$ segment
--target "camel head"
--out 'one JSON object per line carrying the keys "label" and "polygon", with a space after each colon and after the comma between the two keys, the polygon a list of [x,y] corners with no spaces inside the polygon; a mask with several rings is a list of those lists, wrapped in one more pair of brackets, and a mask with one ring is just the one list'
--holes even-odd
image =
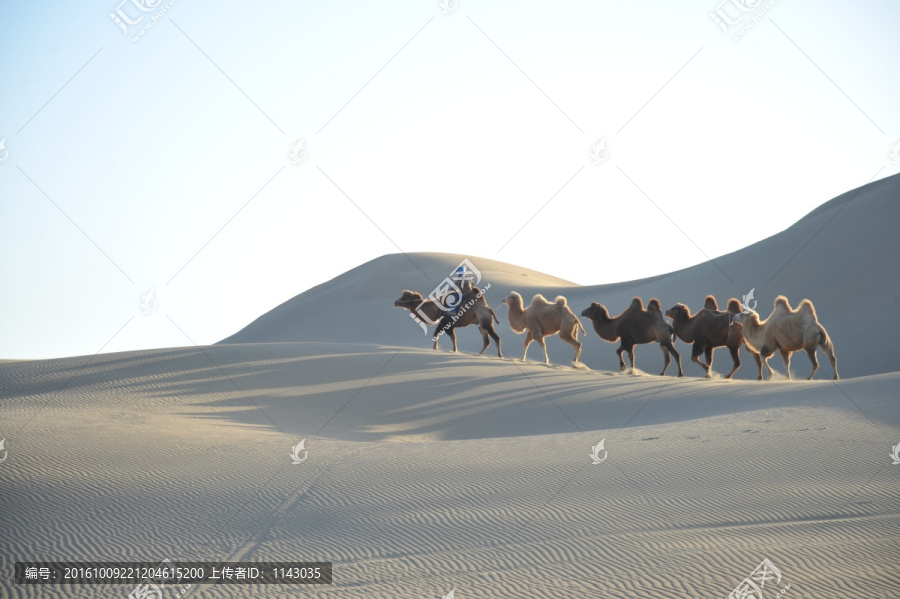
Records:
{"label": "camel head", "polygon": [[681,303],[677,303],[676,305],[666,311],[665,316],[672,319],[676,321],[690,318],[690,312],[689,308],[685,305]]}
{"label": "camel head", "polygon": [[594,322],[604,322],[610,320],[609,313],[605,306],[596,302],[592,302],[590,306],[581,312],[581,316],[589,318]]}
{"label": "camel head", "polygon": [[517,292],[511,291],[508,297],[503,299],[500,303],[508,306],[519,305],[523,304],[522,296]]}
{"label": "camel head", "polygon": [[407,308],[412,303],[420,304],[423,300],[423,296],[417,292],[407,290],[403,290],[401,297],[394,302],[395,307]]}
{"label": "camel head", "polygon": [[757,326],[761,323],[757,312],[750,310],[752,311],[739,313],[734,316],[733,322],[742,324],[751,323]]}

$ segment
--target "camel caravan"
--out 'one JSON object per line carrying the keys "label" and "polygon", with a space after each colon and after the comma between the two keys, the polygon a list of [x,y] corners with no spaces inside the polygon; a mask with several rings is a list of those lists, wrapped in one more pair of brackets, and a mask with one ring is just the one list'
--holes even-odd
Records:
{"label": "camel caravan", "polygon": [[[817,349],[821,348],[830,362],[835,380],[839,379],[833,343],[825,329],[818,321],[813,303],[804,298],[795,311],[783,295],[775,299],[773,311],[765,320],[733,297],[720,312],[715,296],[707,295],[702,308],[693,314],[687,304],[677,303],[663,313],[659,299],[652,298],[645,309],[642,298],[637,297],[617,316],[611,317],[605,305],[595,302],[581,312],[581,317],[588,318],[599,338],[611,343],[620,342],[616,352],[621,373],[627,370],[622,354],[627,352],[631,365],[631,372],[635,371],[635,345],[658,343],[664,355],[663,377],[674,356],[678,377],[683,376],[681,357],[674,344],[676,339],[691,346],[691,360],[704,370],[706,378],[712,378],[713,350],[726,346],[732,358],[732,368],[725,378],[730,379],[741,366],[739,351],[741,345],[755,359],[758,371],[757,380],[763,380],[763,364],[767,368],[770,381],[776,374],[767,361],[778,350],[784,361],[786,376],[790,381],[790,357],[793,352],[805,350],[813,367],[807,380],[812,379],[818,369]],[[452,341],[453,351],[457,352],[456,328],[476,325],[483,339],[482,355],[493,340],[502,359],[500,339],[493,325],[501,323],[478,287],[468,285],[460,288],[451,304],[405,289],[393,306],[405,309],[427,331],[425,322],[434,325],[433,348],[437,350],[439,337],[445,332]],[[552,303],[541,294],[535,294],[527,308],[521,295],[513,290],[501,303],[507,307],[510,328],[517,334],[525,333],[522,361],[526,361],[528,347],[535,340],[544,352],[544,364],[550,363],[544,338],[555,335],[574,348],[573,366],[585,368],[579,361],[583,349],[577,333],[587,334],[585,328],[569,307],[565,297],[558,295]]]}

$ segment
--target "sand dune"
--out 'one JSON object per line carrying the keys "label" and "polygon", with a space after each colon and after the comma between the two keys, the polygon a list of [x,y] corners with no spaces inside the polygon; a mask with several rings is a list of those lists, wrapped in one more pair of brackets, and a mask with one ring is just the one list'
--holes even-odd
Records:
{"label": "sand dune", "polygon": [[[593,301],[604,303],[614,315],[624,309],[634,295],[659,298],[665,309],[681,301],[697,311],[707,293],[714,294],[723,308],[729,296],[740,299],[753,288],[762,318],[768,316],[776,296],[784,293],[795,307],[803,297],[814,301],[820,320],[834,340],[842,377],[851,377],[896,371],[897,360],[877,338],[885,333],[885,325],[900,306],[900,279],[893,275],[900,252],[900,174],[846,193],[824,204],[785,231],[739,251],[681,271],[647,279],[610,285],[582,286],[497,261],[461,255],[416,253],[383,256],[299,295],[267,313],[221,343],[289,341],[339,341],[392,344],[413,347],[430,347],[431,341],[414,325],[406,312],[392,306],[404,288],[418,290],[425,295],[464,258],[469,257],[482,272],[484,283],[492,284],[485,296],[504,323],[498,331],[508,354],[520,358],[523,337],[511,333],[500,300],[514,289],[528,298],[534,293],[565,294],[577,315]],[[592,368],[610,370],[617,368],[614,346],[600,340],[587,324],[588,333],[582,361]],[[648,372],[660,372],[663,364],[660,348],[647,345],[637,348],[638,367]],[[552,361],[565,365],[571,360],[571,348],[557,339],[547,343]],[[473,326],[458,333],[462,351],[478,352],[482,341]],[[732,207],[722,204],[722,219],[739,227],[753,207]],[[743,364],[737,378],[755,378],[753,359],[741,350]],[[809,361],[799,353],[792,365],[797,377],[809,374]],[[719,349],[717,371],[728,373],[731,363],[726,350]],[[703,376],[700,366],[685,364],[686,376]],[[817,375],[821,378],[832,376],[826,363]],[[689,357],[689,347],[679,341],[675,346]],[[779,356],[769,363],[783,372]]]}
{"label": "sand dune", "polygon": [[[831,382],[827,364],[814,382],[702,379],[700,368],[685,361],[686,378],[616,373],[614,346],[600,341],[589,326],[581,370],[570,368],[571,347],[550,339],[551,365],[471,354],[481,343],[473,330],[459,331],[463,353],[437,352],[405,313],[391,305],[404,287],[427,291],[463,257],[443,254],[390,255],[372,261],[284,303],[220,344],[35,361],[0,361],[0,430],[8,455],[0,470],[0,597],[126,597],[134,586],[16,586],[10,577],[15,560],[333,561],[334,585],[313,587],[195,586],[185,597],[440,598],[455,588],[455,599],[490,597],[724,598],[766,557],[784,576],[764,597],[812,597],[895,599],[900,595],[900,502],[890,448],[900,442],[899,382],[890,319],[899,299],[894,266],[900,178],[892,177],[827,203],[781,234],[707,264],[647,280],[588,288],[496,261],[473,258],[491,288],[487,296],[505,323],[499,328],[507,355],[520,358],[522,336],[512,335],[498,300],[510,290],[566,294],[575,311],[598,299],[618,312],[634,294],[697,305],[709,291],[723,300],[755,288],[761,306],[776,293],[811,298],[835,342],[843,380]],[[662,366],[658,347],[638,347],[638,365],[648,373]],[[307,461],[292,465],[291,447],[306,438]],[[795,375],[808,372],[804,356],[796,356]]]}

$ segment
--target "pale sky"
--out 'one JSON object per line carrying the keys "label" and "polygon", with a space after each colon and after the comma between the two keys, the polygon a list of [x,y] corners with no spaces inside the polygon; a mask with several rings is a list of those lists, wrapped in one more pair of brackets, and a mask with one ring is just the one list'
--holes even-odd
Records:
{"label": "pale sky", "polygon": [[[90,1],[71,6],[0,1],[0,224],[0,358],[39,358],[217,342],[290,297],[387,252],[442,251],[502,260],[584,284],[610,283],[670,272],[736,250],[784,229],[822,203],[847,190],[899,172],[889,153],[900,140],[900,4],[893,0],[845,3],[794,0],[742,1],[636,2],[605,0],[560,3],[444,1],[390,2],[216,2],[143,0]],[[709,15],[717,11],[728,20],[732,41]],[[140,300],[152,288],[156,305],[145,315]],[[754,225],[736,217],[750,209],[759,215]],[[164,10],[142,37],[132,37]]]}

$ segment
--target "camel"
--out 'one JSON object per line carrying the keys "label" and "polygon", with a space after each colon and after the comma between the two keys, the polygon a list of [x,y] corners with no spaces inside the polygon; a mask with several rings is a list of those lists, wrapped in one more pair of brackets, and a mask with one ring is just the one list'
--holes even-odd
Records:
{"label": "camel", "polygon": [[590,319],[597,334],[606,341],[613,342],[621,339],[621,343],[616,352],[619,359],[619,371],[625,371],[626,367],[622,356],[622,352],[627,352],[634,370],[634,345],[658,341],[664,354],[665,364],[660,376],[664,375],[670,363],[670,353],[674,355],[678,369],[678,376],[684,376],[679,355],[672,342],[674,338],[674,330],[662,317],[660,303],[655,297],[648,302],[649,309],[645,310],[641,297],[635,297],[630,305],[618,317],[610,318],[607,308],[595,301],[580,314]]}
{"label": "camel", "polygon": [[[686,343],[693,343],[691,359],[706,371],[706,378],[711,378],[711,371],[714,348],[724,346],[728,348],[733,360],[733,367],[726,377],[730,379],[741,366],[739,349],[743,341],[742,324],[734,322],[735,315],[741,313],[742,309],[739,301],[733,298],[729,300],[726,312],[719,311],[716,299],[709,294],[704,301],[704,309],[692,316],[690,310],[686,305],[679,303],[667,310],[665,315],[670,318],[677,337]],[[755,357],[759,370],[759,379],[762,379],[762,363],[759,355],[747,346],[748,351]],[[700,361],[700,355],[705,353],[706,363]]]}
{"label": "camel", "polygon": [[780,295],[775,299],[773,311],[767,319],[761,322],[758,314],[754,311],[742,314],[737,317],[743,326],[743,334],[746,345],[760,354],[771,379],[774,372],[767,362],[777,348],[780,352],[785,366],[787,378],[791,380],[790,365],[790,356],[793,351],[805,350],[812,364],[812,370],[807,380],[811,380],[819,367],[816,353],[817,347],[821,347],[828,358],[834,373],[833,380],[839,380],[833,343],[825,329],[818,321],[814,306],[808,299],[803,299],[796,310],[791,308],[786,297]]}
{"label": "camel", "polygon": [[522,296],[513,290],[501,303],[507,305],[510,326],[515,333],[527,332],[525,339],[522,361],[526,361],[527,351],[532,341],[536,341],[544,352],[545,364],[550,364],[544,337],[556,334],[575,349],[574,365],[577,365],[582,349],[582,344],[578,339],[578,330],[586,334],[584,327],[568,306],[566,298],[558,295],[553,304],[540,294],[534,296],[529,307],[525,308]]}
{"label": "camel", "polygon": [[434,344],[432,349],[438,349],[438,339],[443,332],[447,333],[453,344],[453,352],[458,352],[455,328],[463,327],[476,324],[483,338],[483,347],[478,355],[482,355],[489,345],[492,338],[498,347],[498,356],[503,358],[500,339],[493,326],[494,321],[500,323],[493,309],[489,307],[480,289],[473,287],[467,296],[471,298],[467,303],[464,310],[461,306],[457,314],[451,314],[444,310],[433,300],[429,299],[425,300],[420,293],[404,289],[400,298],[394,302],[394,306],[406,309],[415,317],[415,310],[420,310],[432,323],[437,322],[433,338]]}

